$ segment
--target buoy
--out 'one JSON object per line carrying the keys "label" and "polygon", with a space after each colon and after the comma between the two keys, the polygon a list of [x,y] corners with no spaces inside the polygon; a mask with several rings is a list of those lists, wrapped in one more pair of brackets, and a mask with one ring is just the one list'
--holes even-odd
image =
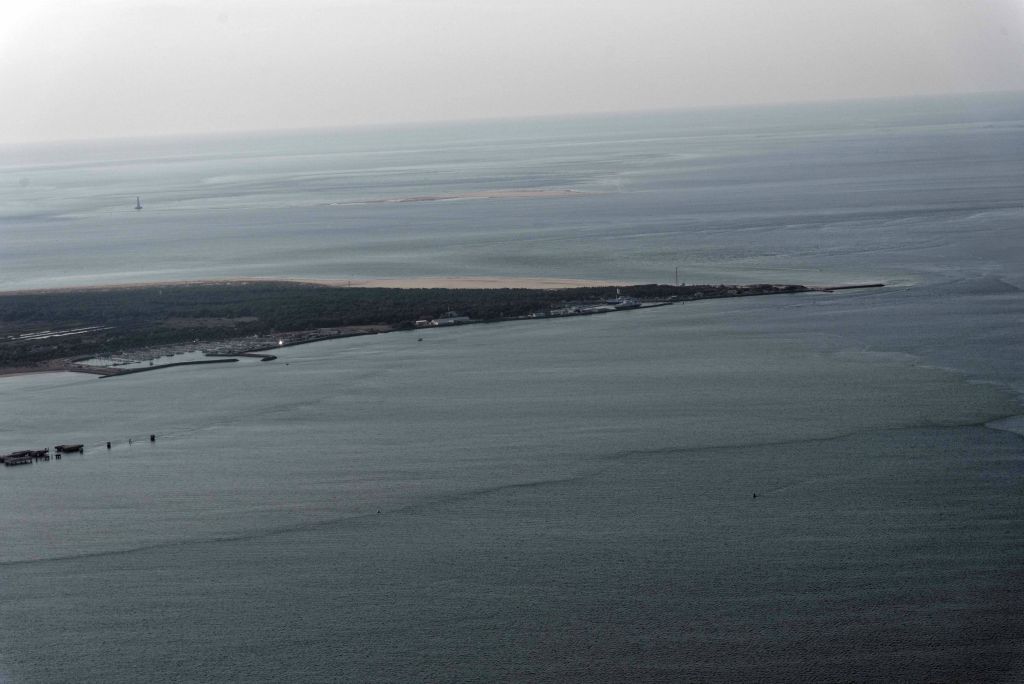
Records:
{"label": "buoy", "polygon": [[111,449],[111,442],[107,441],[109,442],[106,442],[106,447],[108,450]]}
{"label": "buoy", "polygon": [[150,440],[151,442],[155,442],[155,435],[153,434],[150,435]]}

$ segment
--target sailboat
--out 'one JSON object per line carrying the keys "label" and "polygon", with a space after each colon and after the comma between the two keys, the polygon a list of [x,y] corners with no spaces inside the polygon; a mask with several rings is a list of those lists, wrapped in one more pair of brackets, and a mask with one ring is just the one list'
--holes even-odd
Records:
{"label": "sailboat", "polygon": [[140,198],[137,196],[135,208],[135,210],[142,210],[143,208],[141,204]]}

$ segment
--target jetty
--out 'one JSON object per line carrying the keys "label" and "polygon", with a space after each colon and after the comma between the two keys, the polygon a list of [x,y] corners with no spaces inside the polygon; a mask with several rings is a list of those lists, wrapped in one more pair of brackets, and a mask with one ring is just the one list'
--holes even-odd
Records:
{"label": "jetty", "polygon": [[842,285],[828,286],[808,287],[808,290],[816,292],[831,292],[845,290],[878,288],[885,287],[885,283],[870,283],[866,284],[856,284]]}
{"label": "jetty", "polygon": [[117,368],[115,373],[104,374],[104,377],[109,377],[113,375],[125,375],[151,371],[180,366],[196,365],[237,362],[237,359],[230,359],[225,358],[221,359],[208,359],[189,361],[176,362],[133,368]]}
{"label": "jetty", "polygon": [[78,362],[72,362],[65,365],[63,370],[97,375],[101,378],[133,374],[181,366],[237,362],[237,358],[215,358],[190,361],[185,361],[130,368],[111,366],[90,365]]}

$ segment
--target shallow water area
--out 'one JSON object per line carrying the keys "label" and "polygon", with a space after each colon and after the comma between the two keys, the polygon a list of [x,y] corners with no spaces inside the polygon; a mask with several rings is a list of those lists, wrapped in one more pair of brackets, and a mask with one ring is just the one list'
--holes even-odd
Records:
{"label": "shallow water area", "polygon": [[[664,114],[388,131],[362,138],[338,131],[199,142],[156,141],[0,153],[0,289],[250,276],[333,280],[463,277],[619,280],[704,282],[836,284],[886,282],[884,288],[714,300],[595,316],[489,324],[339,339],[275,350],[276,360],[179,367],[104,379],[65,372],[0,378],[0,445],[7,450],[84,442],[85,453],[0,471],[0,622],[17,635],[0,646],[0,680],[16,682],[221,681],[1020,681],[1024,675],[1024,499],[1023,243],[1024,101],[1017,95],[976,99]],[[401,201],[430,196],[460,201]]]}

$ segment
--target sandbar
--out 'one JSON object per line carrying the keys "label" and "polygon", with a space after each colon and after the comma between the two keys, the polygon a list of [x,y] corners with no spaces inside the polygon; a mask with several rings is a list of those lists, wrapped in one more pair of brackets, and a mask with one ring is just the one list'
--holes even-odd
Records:
{"label": "sandbar", "polygon": [[237,283],[281,282],[288,283],[301,283],[335,287],[411,289],[433,288],[452,289],[562,289],[584,287],[605,287],[628,286],[636,283],[605,280],[538,277],[464,276],[423,276],[400,278],[362,278],[358,279],[261,276],[242,276],[236,277],[205,278],[192,280],[170,280],[66,286],[60,287],[7,290],[0,294],[18,294],[135,289],[171,286]]}
{"label": "sandbar", "polygon": [[384,204],[394,204],[427,202],[516,199],[556,198],[581,197],[603,193],[568,189],[549,189],[526,188],[520,189],[486,190],[453,194],[425,195],[394,198],[370,199],[332,202],[330,206],[350,206]]}
{"label": "sandbar", "polygon": [[611,287],[632,284],[621,281],[533,277],[442,276],[427,276],[421,277],[342,280],[334,279],[287,279],[294,282],[304,282],[339,287],[394,288],[409,289],[424,288],[465,289],[561,289],[583,287]]}

